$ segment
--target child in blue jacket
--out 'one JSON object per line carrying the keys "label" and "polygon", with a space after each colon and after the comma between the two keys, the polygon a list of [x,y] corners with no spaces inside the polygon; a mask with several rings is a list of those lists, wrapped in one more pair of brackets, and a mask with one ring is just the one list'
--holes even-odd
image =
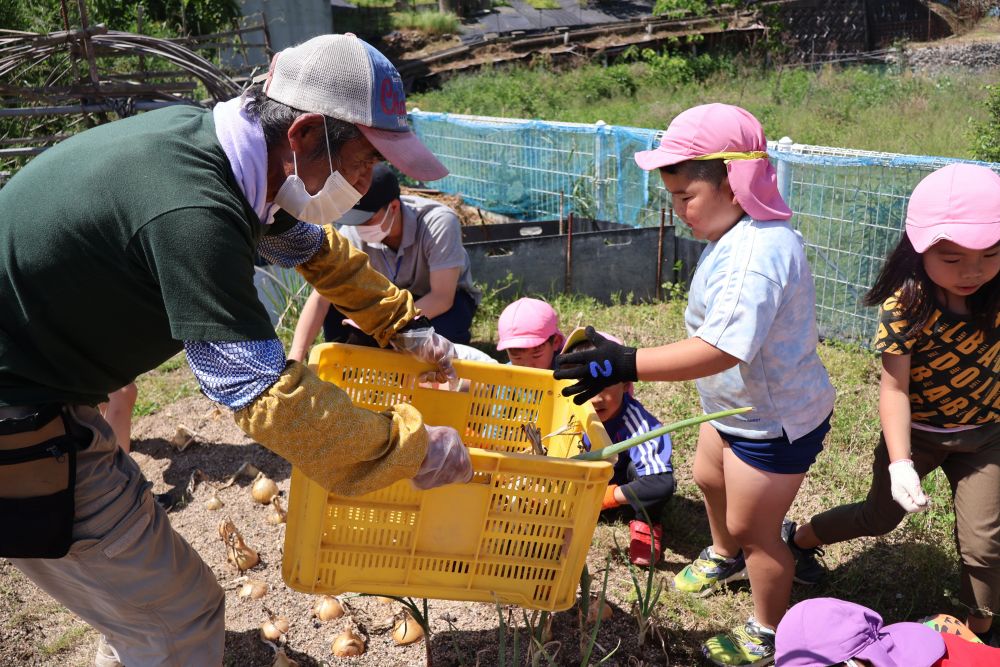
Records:
{"label": "child in blue jacket", "polygon": [[[657,564],[662,556],[662,531],[660,517],[666,503],[673,494],[675,487],[671,461],[672,443],[667,433],[630,449],[619,456],[602,505],[602,519],[628,519],[630,531],[629,559],[633,564],[644,567]],[[611,441],[617,443],[658,428],[661,424],[634,396],[631,382],[623,382],[606,387],[591,399],[591,403],[602,422]],[[582,328],[571,333],[563,349],[563,353],[593,349]],[[622,344],[616,337],[602,332],[604,337]],[[589,449],[589,441],[584,437],[585,446]],[[652,524],[646,524],[647,515]]]}

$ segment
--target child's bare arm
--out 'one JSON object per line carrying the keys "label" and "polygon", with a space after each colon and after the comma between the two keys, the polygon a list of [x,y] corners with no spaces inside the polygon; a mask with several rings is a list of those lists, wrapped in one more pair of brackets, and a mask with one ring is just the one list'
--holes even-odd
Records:
{"label": "child's bare arm", "polygon": [[879,409],[882,428],[890,459],[888,470],[891,482],[891,494],[898,504],[908,512],[920,512],[928,507],[928,500],[920,485],[920,478],[911,459],[911,442],[910,438],[911,420],[911,408],[909,398],[911,356],[882,353],[883,370],[880,383]]}
{"label": "child's bare arm", "polygon": [[910,458],[911,452],[910,434],[911,424],[911,412],[909,394],[911,355],[890,354],[884,353],[881,356],[883,368],[879,392],[879,410],[882,429],[887,445],[891,462]]}
{"label": "child's bare arm", "polygon": [[308,298],[304,306],[295,330],[288,357],[290,359],[304,363],[310,349],[323,325],[324,320],[330,308],[330,302],[322,297],[317,291],[314,290]]}
{"label": "child's bare arm", "polygon": [[638,379],[644,381],[679,381],[690,380],[713,375],[733,367],[739,363],[739,359],[727,353],[699,338],[694,337],[663,346],[652,348],[643,348],[638,350],[636,360]]}
{"label": "child's bare arm", "polygon": [[561,355],[556,359],[558,367],[553,376],[559,380],[576,380],[575,384],[563,389],[563,396],[574,396],[574,402],[581,404],[599,393],[604,386],[637,380],[654,381],[674,381],[689,380],[716,374],[738,364],[739,359],[713,346],[699,338],[691,338],[661,347],[638,349],[618,344],[600,335],[591,327],[587,327],[586,334],[594,348]]}

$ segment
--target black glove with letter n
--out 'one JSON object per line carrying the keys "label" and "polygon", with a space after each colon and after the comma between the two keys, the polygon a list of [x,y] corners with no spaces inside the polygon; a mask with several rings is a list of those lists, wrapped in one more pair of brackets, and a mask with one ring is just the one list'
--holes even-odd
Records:
{"label": "black glove with letter n", "polygon": [[559,355],[556,359],[557,370],[553,373],[556,380],[576,380],[575,384],[565,387],[562,391],[563,396],[573,396],[576,404],[581,405],[601,392],[605,387],[624,382],[632,382],[637,380],[636,358],[636,348],[620,345],[598,334],[593,327],[588,326],[585,331],[586,337],[595,348]]}

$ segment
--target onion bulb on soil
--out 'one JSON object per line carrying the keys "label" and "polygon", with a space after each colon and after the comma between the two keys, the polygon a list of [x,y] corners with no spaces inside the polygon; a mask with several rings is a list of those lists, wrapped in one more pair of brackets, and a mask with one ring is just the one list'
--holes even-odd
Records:
{"label": "onion bulb on soil", "polygon": [[233,485],[237,479],[242,476],[253,477],[260,473],[259,469],[248,461],[244,461],[238,469],[218,488],[223,489]]}
{"label": "onion bulb on soil", "polygon": [[350,657],[362,655],[365,651],[365,643],[363,638],[352,628],[348,628],[334,639],[332,644],[331,651],[336,657]]}
{"label": "onion bulb on soil", "polygon": [[215,493],[209,499],[205,501],[205,505],[206,509],[213,511],[220,509],[225,506],[223,502]]}
{"label": "onion bulb on soil", "polygon": [[241,573],[257,565],[260,561],[258,553],[246,544],[231,519],[227,518],[219,525],[219,534],[227,548],[227,560],[238,569]]}
{"label": "onion bulb on soil", "polygon": [[336,597],[325,595],[319,598],[316,603],[314,609],[314,615],[321,621],[327,621],[339,618],[344,615],[344,609],[342,603]]}
{"label": "onion bulb on soil", "polygon": [[424,630],[408,613],[403,619],[398,622],[392,634],[394,642],[399,645],[407,645],[418,641],[424,637]]}
{"label": "onion bulb on soil", "polygon": [[[593,598],[590,603],[587,616],[587,625],[594,625],[597,621],[599,606],[599,598]],[[609,619],[613,616],[613,608],[605,601],[600,609],[600,617],[602,622]]]}
{"label": "onion bulb on soil", "polygon": [[281,505],[280,500],[278,496],[274,496],[271,501],[272,508],[273,508],[272,512],[268,515],[267,520],[270,523],[274,525],[279,525],[287,522],[287,512]]}
{"label": "onion bulb on soil", "polygon": [[272,500],[278,493],[278,488],[275,482],[260,472],[255,479],[251,489],[251,494],[254,500],[262,505],[270,504]]}
{"label": "onion bulb on soil", "polygon": [[259,564],[259,556],[256,551],[248,547],[244,544],[233,549],[231,556],[230,561],[241,572],[248,570]]}
{"label": "onion bulb on soil", "polygon": [[171,440],[171,444],[179,451],[184,451],[188,446],[194,442],[198,434],[183,424],[178,426],[174,435]]}
{"label": "onion bulb on soil", "polygon": [[263,597],[267,594],[269,588],[266,582],[259,580],[250,580],[242,586],[238,593],[238,597],[248,597],[252,599],[259,599]]}
{"label": "onion bulb on soil", "polygon": [[282,617],[274,617],[260,625],[260,634],[263,639],[273,641],[278,641],[282,636],[288,632],[290,626],[288,620]]}

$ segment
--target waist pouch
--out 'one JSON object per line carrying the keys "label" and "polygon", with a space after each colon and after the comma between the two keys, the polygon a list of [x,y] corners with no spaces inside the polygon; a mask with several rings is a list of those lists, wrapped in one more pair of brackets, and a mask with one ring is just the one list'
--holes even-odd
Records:
{"label": "waist pouch", "polygon": [[0,419],[0,557],[27,558],[59,558],[65,556],[73,542],[72,533],[74,520],[77,452],[89,445],[91,432],[70,420],[62,406],[42,406],[34,413],[17,419]]}

